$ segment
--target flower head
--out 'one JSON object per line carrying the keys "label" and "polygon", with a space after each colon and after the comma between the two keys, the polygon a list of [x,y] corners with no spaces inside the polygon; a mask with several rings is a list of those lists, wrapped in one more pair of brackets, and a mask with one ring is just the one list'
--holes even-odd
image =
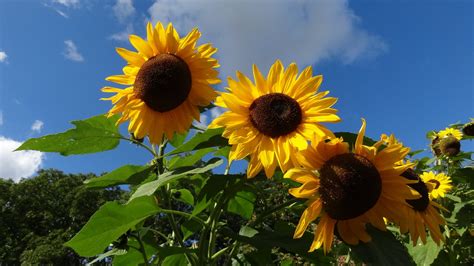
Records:
{"label": "flower head", "polygon": [[[364,228],[368,222],[381,230],[385,230],[384,217],[395,217],[399,219],[404,219],[398,211],[401,205],[407,205],[405,199],[417,199],[421,196],[407,185],[414,182],[403,178],[401,174],[414,164],[400,164],[410,150],[396,141],[388,141],[384,137],[372,146],[363,145],[366,124],[364,119],[353,150],[349,151],[349,143],[343,142],[342,138],[334,138],[328,141],[313,142],[310,148],[300,154],[298,158],[304,168],[293,168],[284,176],[302,184],[300,187],[290,189],[289,193],[298,198],[306,198],[308,207],[302,215],[294,235],[295,239],[301,237],[310,223],[320,216],[320,220],[315,231],[315,237],[310,249],[310,252],[323,246],[326,253],[330,249],[335,229],[345,242],[353,245],[372,240]],[[387,145],[383,150],[382,145]]]}
{"label": "flower head", "polygon": [[443,173],[435,174],[435,173],[431,171],[429,172],[425,172],[420,175],[420,177],[424,183],[428,183],[432,185],[432,189],[429,193],[431,197],[431,198],[435,198],[444,197],[445,193],[449,192],[452,188],[451,182],[451,178]]}
{"label": "flower head", "polygon": [[196,28],[181,38],[171,23],[165,28],[159,21],[154,28],[150,22],[147,24],[147,40],[135,35],[130,35],[130,42],[137,51],[131,51],[121,48],[117,48],[117,53],[126,60],[127,64],[123,69],[123,75],[110,76],[106,80],[127,86],[123,89],[112,87],[104,87],[101,91],[116,94],[102,100],[110,100],[114,106],[107,115],[121,114],[118,124],[130,119],[128,130],[138,139],[148,136],[151,142],[156,144],[161,142],[165,134],[170,140],[175,132],[182,133],[188,130],[194,120],[199,120],[200,116],[199,107],[208,105],[218,95],[210,85],[219,83],[218,72],[214,69],[219,67],[217,60],[211,57],[217,50],[208,43],[197,47],[197,42],[201,34]]}
{"label": "flower head", "polygon": [[295,152],[307,149],[309,139],[321,140],[334,135],[320,123],[327,122],[332,123],[340,121],[335,109],[331,108],[338,99],[330,97],[324,97],[330,92],[326,91],[317,93],[322,80],[322,76],[313,76],[311,66],[307,67],[298,76],[298,70],[296,64],[292,63],[285,69],[280,61],[275,61],[266,78],[254,64],[253,68],[254,82],[238,71],[236,80],[229,78],[227,91],[220,94],[215,104],[228,110],[212,122],[210,128],[225,127],[223,136],[227,138],[232,146],[229,156],[229,162],[251,156],[247,172],[247,177],[255,177],[263,168],[268,178],[272,177],[277,166],[284,172],[295,165]]}

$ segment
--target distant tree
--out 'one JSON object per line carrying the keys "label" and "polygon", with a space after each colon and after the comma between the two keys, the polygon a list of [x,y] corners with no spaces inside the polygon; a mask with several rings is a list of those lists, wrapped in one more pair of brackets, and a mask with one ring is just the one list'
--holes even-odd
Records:
{"label": "distant tree", "polygon": [[9,180],[0,179],[0,265],[16,265],[20,264],[27,265],[36,264],[71,265],[81,264],[83,259],[78,256],[70,249],[62,245],[77,233],[99,207],[107,201],[122,199],[125,192],[117,187],[104,190],[98,190],[86,189],[83,185],[83,181],[90,178],[97,177],[93,174],[66,174],[57,170],[49,169],[39,171],[37,175],[30,179],[23,179],[17,184]]}

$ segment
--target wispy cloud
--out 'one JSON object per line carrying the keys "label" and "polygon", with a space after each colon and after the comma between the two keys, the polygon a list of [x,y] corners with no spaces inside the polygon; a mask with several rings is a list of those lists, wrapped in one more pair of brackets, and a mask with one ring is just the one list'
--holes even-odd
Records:
{"label": "wispy cloud", "polygon": [[69,18],[69,15],[62,11],[58,9],[54,9],[58,14],[65,18]]}
{"label": "wispy cloud", "polygon": [[121,23],[122,23],[126,22],[129,18],[133,16],[135,12],[135,9],[133,5],[133,1],[131,0],[116,0],[116,2],[112,9],[113,9],[114,14]]}
{"label": "wispy cloud", "polygon": [[0,51],[0,63],[5,63],[7,62],[7,58],[9,56],[5,53],[7,52],[2,51]]}
{"label": "wispy cloud", "polygon": [[40,133],[44,125],[44,122],[40,120],[35,120],[31,127],[31,129],[33,132]]}
{"label": "wispy cloud", "polygon": [[22,178],[27,178],[32,176],[41,166],[44,157],[43,153],[36,151],[22,151],[14,152],[15,149],[19,147],[22,143],[11,139],[0,136],[0,162],[2,162],[2,167],[0,167],[0,178],[7,179],[11,179],[17,182]]}
{"label": "wispy cloud", "polygon": [[68,59],[77,62],[82,62],[84,61],[84,57],[80,54],[77,47],[73,41],[71,40],[68,40],[64,41],[66,48],[65,46],[64,57]]}
{"label": "wispy cloud", "polygon": [[51,2],[62,5],[66,7],[78,7],[80,3],[80,1],[78,0],[54,0]]}
{"label": "wispy cloud", "polygon": [[109,40],[110,39],[118,41],[128,41],[129,39],[129,35],[133,33],[133,26],[130,24],[129,24],[124,31],[118,33],[112,34],[114,35],[109,36]]}
{"label": "wispy cloud", "polygon": [[225,75],[234,75],[235,70],[241,70],[249,74],[252,63],[258,64],[265,71],[278,57],[286,64],[294,61],[302,66],[314,64],[326,59],[336,59],[345,64],[351,63],[357,60],[374,57],[386,51],[388,47],[382,38],[369,32],[361,26],[360,19],[349,6],[348,0],[332,0],[268,1],[264,0],[246,1],[220,1],[156,0],[148,11],[153,21],[173,22],[180,32],[184,34],[194,27],[199,27],[203,34],[204,41],[209,41],[219,48],[218,53],[222,66],[221,72]]}

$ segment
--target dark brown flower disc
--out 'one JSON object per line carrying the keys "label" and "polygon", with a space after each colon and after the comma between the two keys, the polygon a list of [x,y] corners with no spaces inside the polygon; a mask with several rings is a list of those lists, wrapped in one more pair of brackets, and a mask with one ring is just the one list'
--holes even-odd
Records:
{"label": "dark brown flower disc", "polygon": [[449,156],[453,156],[457,155],[460,151],[461,144],[460,143],[456,138],[452,136],[448,136],[440,140],[439,145],[440,150],[443,155]]}
{"label": "dark brown flower disc", "polygon": [[338,220],[345,220],[357,217],[363,214],[374,206],[379,198],[381,193],[382,187],[380,175],[375,166],[366,158],[357,154],[347,153],[332,157],[324,164],[320,170],[320,186],[319,191],[323,204],[324,211],[332,218]]}
{"label": "dark brown flower disc", "polygon": [[296,130],[302,119],[302,111],[297,101],[287,95],[280,93],[270,93],[255,99],[249,108],[250,114],[250,120],[253,125],[258,131],[267,136],[273,138],[286,135]]}
{"label": "dark brown flower disc", "polygon": [[474,122],[470,122],[470,123],[465,124],[462,129],[462,130],[464,134],[465,135],[470,136],[474,136]]}
{"label": "dark brown flower disc", "polygon": [[177,107],[186,100],[191,89],[192,83],[192,77],[188,65],[180,58],[171,54],[159,54],[149,59],[143,64],[138,73],[134,85],[134,89],[137,95],[152,109],[158,112],[164,112],[169,111]]}
{"label": "dark brown flower disc", "polygon": [[434,184],[434,189],[435,189],[439,188],[440,184],[440,183],[439,181],[434,179],[430,179],[429,181],[428,179],[428,182]]}
{"label": "dark brown flower disc", "polygon": [[440,156],[441,154],[441,149],[440,151],[439,146],[440,139],[439,137],[435,137],[432,141],[431,143],[431,147],[432,151],[436,156]]}
{"label": "dark brown flower disc", "polygon": [[409,169],[400,175],[410,180],[418,180],[418,183],[413,184],[409,184],[410,187],[418,192],[422,197],[418,199],[412,200],[406,200],[406,202],[412,206],[415,210],[420,211],[425,211],[429,204],[429,200],[428,189],[425,184],[418,175],[413,169]]}

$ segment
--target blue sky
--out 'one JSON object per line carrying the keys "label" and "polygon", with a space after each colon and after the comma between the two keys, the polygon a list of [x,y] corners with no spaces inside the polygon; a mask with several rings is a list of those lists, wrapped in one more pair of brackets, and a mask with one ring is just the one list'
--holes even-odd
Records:
{"label": "blue sky", "polygon": [[[332,96],[340,98],[336,105],[343,122],[328,127],[335,131],[358,131],[361,116],[368,121],[367,135],[377,137],[382,133],[393,133],[406,145],[415,150],[427,148],[425,133],[429,130],[439,130],[456,121],[465,122],[474,115],[474,6],[472,1],[301,1],[294,5],[284,1],[237,1],[213,4],[207,1],[197,3],[183,0],[145,0],[141,1],[121,0],[96,1],[88,0],[1,0],[0,6],[0,162],[3,175],[31,175],[38,166],[58,168],[66,172],[96,172],[109,171],[126,163],[139,164],[147,162],[148,155],[129,144],[123,142],[117,150],[93,155],[63,157],[53,154],[26,153],[11,155],[11,146],[32,137],[64,131],[70,127],[69,122],[107,112],[111,103],[98,100],[105,95],[99,89],[109,84],[103,78],[120,72],[125,62],[115,53],[115,47],[131,47],[124,39],[128,32],[144,36],[146,21],[172,21],[183,36],[193,27],[201,28],[204,42],[213,42],[218,49],[223,79],[238,69],[248,74],[253,62],[266,70],[275,59],[281,58],[285,64],[295,61],[301,69],[308,65],[313,65],[315,73],[324,75],[323,90],[330,90]],[[465,149],[473,150],[474,144],[463,142]],[[213,118],[208,114],[207,122]]]}

